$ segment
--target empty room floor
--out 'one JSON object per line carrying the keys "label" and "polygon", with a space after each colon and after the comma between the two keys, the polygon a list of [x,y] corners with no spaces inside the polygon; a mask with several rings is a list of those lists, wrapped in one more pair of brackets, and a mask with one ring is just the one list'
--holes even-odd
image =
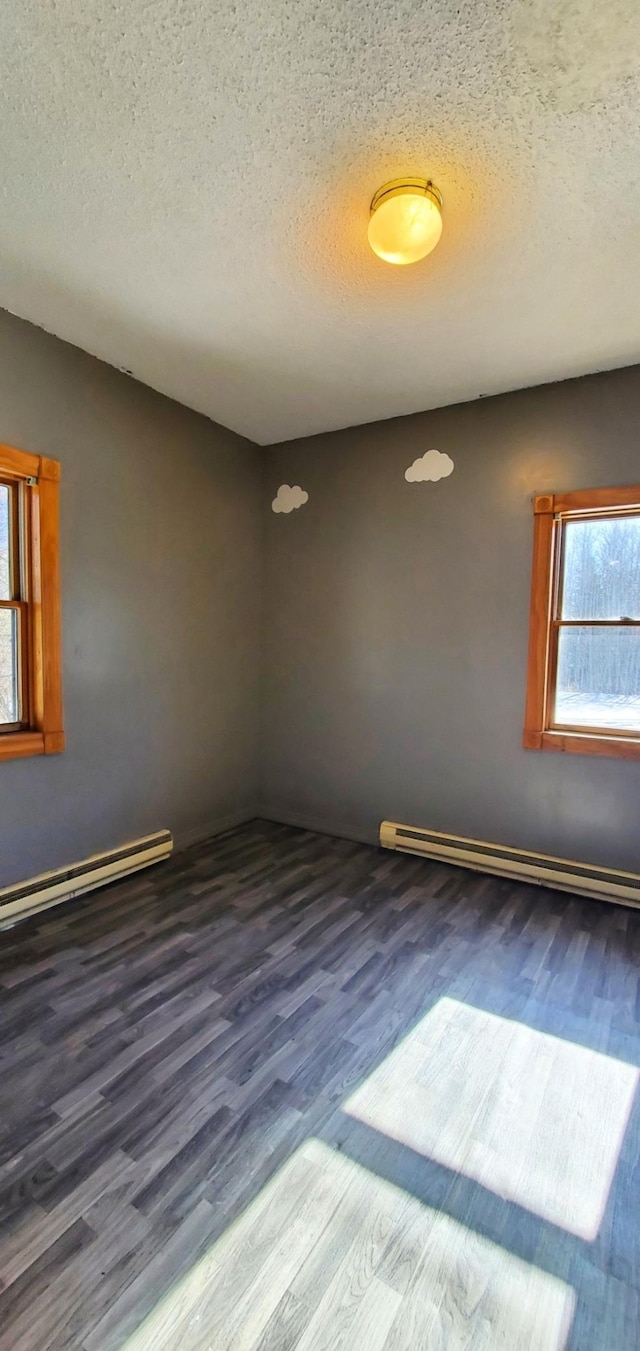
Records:
{"label": "empty room floor", "polygon": [[631,1351],[639,1345],[640,1244],[639,999],[640,913],[263,822],[254,822],[137,877],[54,910],[1,936],[0,1347],[5,1351],[82,1348],[86,1351],[303,1351],[501,1348],[505,1351]]}

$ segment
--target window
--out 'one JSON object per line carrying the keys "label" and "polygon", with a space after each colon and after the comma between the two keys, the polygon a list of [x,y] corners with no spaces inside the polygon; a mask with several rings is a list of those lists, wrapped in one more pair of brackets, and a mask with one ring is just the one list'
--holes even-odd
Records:
{"label": "window", "polygon": [[0,445],[0,760],[63,751],[58,542],[58,488],[61,467],[57,461]]}
{"label": "window", "polygon": [[534,543],[527,699],[524,738],[525,748],[640,758],[640,486],[628,488],[604,489],[535,497],[534,503]]}

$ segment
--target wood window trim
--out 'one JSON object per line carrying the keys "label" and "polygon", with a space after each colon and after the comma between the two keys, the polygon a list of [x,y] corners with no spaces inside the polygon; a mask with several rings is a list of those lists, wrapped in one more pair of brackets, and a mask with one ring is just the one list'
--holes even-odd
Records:
{"label": "wood window trim", "polygon": [[553,616],[556,584],[559,525],[563,519],[632,508],[640,509],[640,484],[628,487],[595,489],[535,496],[533,501],[534,531],[526,705],[523,744],[526,749],[640,760],[640,736],[594,731],[555,730],[551,728],[551,706],[554,694],[552,673],[555,669]]}
{"label": "wood window trim", "polygon": [[21,485],[23,500],[24,539],[22,564],[27,593],[25,606],[26,622],[26,696],[28,707],[27,725],[17,730],[0,731],[0,760],[58,753],[64,749],[62,694],[59,552],[59,496],[60,466],[59,461],[0,444],[0,479]]}

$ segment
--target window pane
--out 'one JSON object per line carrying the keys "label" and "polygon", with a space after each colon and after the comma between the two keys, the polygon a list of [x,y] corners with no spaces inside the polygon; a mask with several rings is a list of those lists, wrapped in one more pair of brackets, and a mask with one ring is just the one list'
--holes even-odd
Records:
{"label": "window pane", "polygon": [[615,519],[570,521],[564,526],[564,576],[561,615],[563,619],[619,619],[623,617],[640,618],[640,515]]}
{"label": "window pane", "polygon": [[18,649],[18,616],[15,610],[0,610],[0,724],[19,722]]}
{"label": "window pane", "polygon": [[6,600],[11,599],[10,587],[9,538],[10,503],[9,488],[4,484],[0,484],[0,600]]}
{"label": "window pane", "polygon": [[640,734],[640,628],[560,628],[559,641],[555,714],[555,723],[630,730]]}

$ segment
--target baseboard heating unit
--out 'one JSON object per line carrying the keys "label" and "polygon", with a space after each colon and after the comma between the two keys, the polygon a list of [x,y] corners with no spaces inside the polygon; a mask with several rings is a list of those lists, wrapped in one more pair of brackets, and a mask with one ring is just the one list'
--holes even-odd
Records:
{"label": "baseboard heating unit", "polygon": [[173,840],[170,831],[163,830],[63,868],[43,874],[0,890],[0,930],[41,911],[101,886],[121,879],[134,872],[167,858],[173,850]]}
{"label": "baseboard heating unit", "polygon": [[405,825],[384,821],[380,828],[380,844],[389,849],[420,855],[470,869],[613,902],[640,907],[640,875],[592,865]]}

